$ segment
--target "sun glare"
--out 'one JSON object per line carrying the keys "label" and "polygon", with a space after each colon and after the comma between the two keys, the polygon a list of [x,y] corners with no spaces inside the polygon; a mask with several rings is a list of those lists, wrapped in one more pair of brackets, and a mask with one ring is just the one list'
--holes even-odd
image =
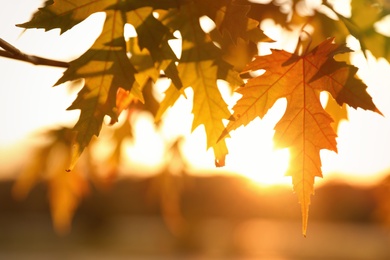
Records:
{"label": "sun glare", "polygon": [[124,150],[126,158],[125,162],[130,170],[129,172],[135,173],[139,167],[143,174],[147,172],[150,173],[156,172],[164,164],[164,153],[166,149],[165,146],[164,141],[159,134],[155,127],[153,117],[149,113],[141,112],[135,115],[131,118],[134,134],[134,139],[126,141],[124,146]]}
{"label": "sun glare", "polygon": [[[185,91],[187,98],[180,97],[175,105],[167,111],[163,118],[162,135],[167,140],[172,140],[180,135],[186,136],[181,147],[184,157],[192,169],[200,170],[205,174],[209,172],[217,173],[222,171],[237,174],[245,177],[257,184],[265,185],[286,184],[291,184],[291,178],[284,176],[288,167],[289,153],[287,149],[275,150],[273,142],[273,128],[277,121],[283,115],[286,105],[286,101],[282,99],[276,102],[274,106],[262,120],[258,119],[255,120],[245,127],[241,127],[231,133],[231,137],[226,140],[229,152],[226,158],[226,165],[221,169],[216,169],[214,163],[214,155],[212,149],[206,150],[206,138],[203,126],[198,127],[194,132],[190,132],[193,116],[191,113],[192,108],[193,90],[190,88]],[[218,85],[223,97],[231,108],[240,96],[239,94],[232,94],[230,89],[225,82],[219,80]]]}
{"label": "sun glare", "polygon": [[232,135],[235,140],[228,143],[229,145],[230,154],[227,159],[227,168],[239,174],[244,176],[259,185],[291,184],[291,179],[285,176],[289,163],[289,153],[287,149],[275,150],[272,140],[272,131],[267,131],[269,130],[268,126],[261,126],[261,122],[257,121],[249,126],[236,130],[236,134]]}
{"label": "sun glare", "polygon": [[274,107],[270,109],[268,113],[262,120],[256,119],[246,126],[238,128],[230,134],[232,138],[227,140],[229,150],[229,154],[227,158],[226,167],[231,170],[248,178],[258,184],[264,185],[285,184],[291,184],[291,179],[285,176],[289,162],[289,153],[287,149],[275,149],[273,141],[274,130],[273,129],[274,125],[284,112],[286,104],[285,100],[280,100],[275,103]]}

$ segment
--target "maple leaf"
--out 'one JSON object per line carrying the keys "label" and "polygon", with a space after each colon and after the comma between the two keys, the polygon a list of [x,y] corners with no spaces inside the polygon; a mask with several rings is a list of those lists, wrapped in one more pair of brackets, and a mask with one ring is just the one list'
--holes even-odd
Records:
{"label": "maple leaf", "polygon": [[153,8],[165,9],[177,7],[177,2],[173,0],[156,1],[148,0],[141,1],[135,0],[127,0],[125,1],[117,0],[47,0],[42,8],[41,8],[35,13],[30,21],[16,26],[26,28],[42,28],[48,30],[59,28],[62,34],[84,20],[94,13],[110,10],[119,10],[123,12],[127,12],[142,7],[149,6]]}
{"label": "maple leaf", "polygon": [[84,172],[81,171],[81,167],[77,167],[70,173],[64,171],[64,168],[69,164],[70,156],[70,140],[74,133],[67,127],[45,132],[45,137],[53,141],[36,149],[32,157],[27,162],[27,166],[22,170],[21,174],[15,182],[12,190],[13,196],[17,199],[24,199],[36,184],[43,179],[48,183],[49,189],[49,201],[53,224],[56,231],[61,234],[67,233],[70,229],[72,218],[77,207],[82,199],[88,195],[89,191],[89,184],[85,177]]}
{"label": "maple leaf", "polygon": [[282,11],[281,5],[286,4],[286,2],[276,1],[271,1],[267,4],[254,2],[250,2],[246,0],[237,0],[237,2],[250,4],[251,8],[247,14],[247,16],[260,22],[267,19],[272,19],[277,24],[279,24],[285,27],[288,27],[287,23],[288,19],[288,14],[284,11]]}
{"label": "maple leaf", "polygon": [[[246,65],[248,63],[252,60],[253,56],[258,53],[258,49],[255,43],[250,41],[246,41],[240,38],[237,39],[236,42],[233,42],[229,34],[225,30],[222,34],[218,29],[213,29],[215,30],[210,31],[210,37],[221,46],[222,58],[227,62],[232,65],[234,70],[238,71],[242,71]],[[238,85],[242,83],[238,82]]]}
{"label": "maple leaf", "polygon": [[227,31],[234,43],[239,37],[247,41],[257,42],[267,38],[264,34],[259,27],[259,22],[247,16],[247,15],[251,8],[250,4],[248,2],[242,3],[238,3],[238,1],[224,0],[209,1],[207,0],[199,0],[194,2],[201,15],[204,14],[211,18],[216,24],[216,28],[222,32]]}
{"label": "maple leaf", "polygon": [[[306,29],[309,24],[315,31],[308,36],[308,46],[302,49],[318,46],[325,39],[331,36],[339,43],[345,43],[347,38],[350,34],[348,30],[345,27],[344,23],[337,19],[333,19],[326,14],[322,13],[317,10],[313,10],[313,14],[308,20],[308,16],[301,16],[299,12],[294,12],[292,19],[292,23],[301,26],[303,31]],[[334,10],[327,10],[331,13]],[[324,8],[325,6],[320,6]],[[332,7],[326,6],[330,8]]]}
{"label": "maple leaf", "polygon": [[341,106],[337,104],[337,101],[331,98],[330,98],[327,103],[325,108],[326,112],[328,112],[332,118],[333,119],[332,126],[336,134],[337,132],[338,134],[338,129],[340,125],[340,123],[344,120],[348,120],[348,114],[347,107],[345,103]]}
{"label": "maple leaf", "polygon": [[67,81],[83,78],[85,79],[85,85],[78,95],[76,99],[68,109],[81,109],[80,117],[73,129],[78,132],[73,145],[72,159],[69,169],[73,168],[78,158],[93,136],[98,136],[102,125],[104,116],[108,114],[115,122],[117,117],[116,100],[117,91],[119,87],[129,90],[136,99],[143,101],[142,94],[134,78],[135,71],[126,54],[126,45],[123,36],[124,26],[125,22],[120,11],[107,11],[107,15],[102,33],[89,50],[77,59],[71,62],[69,68],[65,71],[63,77],[55,84],[57,85]]}
{"label": "maple leaf", "polygon": [[168,109],[169,108],[175,104],[175,103],[184,92],[178,90],[172,85],[170,85],[164,93],[164,98],[161,102],[158,110],[155,117],[155,121],[158,122],[161,120],[163,115]]}
{"label": "maple leaf", "polygon": [[50,164],[47,168],[48,174],[49,198],[52,218],[54,227],[57,232],[61,234],[67,234],[70,230],[72,219],[77,208],[81,200],[89,194],[89,185],[83,174],[77,167],[70,173],[63,170],[69,162],[68,163],[69,146],[66,144],[60,144],[61,146],[56,145],[52,148],[54,152],[57,152],[61,154],[53,154],[54,158],[50,159]]}
{"label": "maple leaf", "polygon": [[163,70],[165,72],[166,76],[170,78],[175,86],[180,89],[182,86],[175,63],[178,60],[168,43],[169,40],[174,38],[169,28],[164,25],[153,16],[153,9],[150,7],[143,7],[127,13],[127,20],[134,26],[138,36],[137,42],[141,52],[144,47],[149,51],[150,58],[154,63],[157,71]]}
{"label": "maple leaf", "polygon": [[234,112],[234,120],[229,122],[222,136],[242,125],[246,125],[257,117],[262,118],[279,98],[287,98],[287,107],[285,113],[275,127],[274,142],[278,148],[290,148],[290,168],[287,175],[292,176],[294,190],[297,194],[301,207],[303,224],[302,229],[304,235],[306,234],[310,197],[314,192],[314,177],[322,177],[320,154],[320,149],[326,149],[337,152],[336,141],[336,134],[331,126],[332,118],[322,107],[319,99],[320,91],[327,90],[340,106],[345,103],[355,108],[359,107],[381,113],[375,106],[366,90],[366,86],[359,79],[355,78],[356,68],[343,62],[339,62],[333,59],[333,55],[352,51],[344,45],[333,44],[333,37],[325,41],[308,53],[300,56],[281,50],[272,50],[272,54],[264,56],[258,56],[249,64],[244,72],[259,70],[265,70],[264,74],[248,80],[246,84],[237,91],[242,97],[233,108]]}
{"label": "maple leaf", "polygon": [[172,86],[168,88],[166,95],[157,114],[157,119],[159,119],[167,107],[171,107],[188,86],[194,90],[193,105],[193,111],[194,117],[192,126],[192,130],[196,129],[199,125],[204,125],[207,138],[207,148],[213,147],[216,160],[216,165],[220,166],[224,165],[225,157],[228,151],[224,140],[217,142],[221,132],[224,128],[223,119],[228,119],[230,115],[227,105],[223,99],[217,85],[217,80],[221,79],[225,80],[234,85],[242,82],[237,72],[233,71],[231,66],[222,59],[222,53],[220,49],[216,47],[208,35],[201,28],[199,22],[199,17],[201,14],[194,4],[190,4],[181,6],[180,10],[175,10],[168,13],[160,20],[170,28],[180,31],[182,38],[182,54],[178,65],[179,77],[182,79],[183,87],[180,91],[174,90]]}
{"label": "maple leaf", "polygon": [[14,198],[18,200],[25,199],[32,189],[39,181],[43,176],[43,172],[47,169],[45,169],[47,157],[52,147],[48,146],[49,147],[44,147],[37,149],[29,159],[31,160],[26,163],[26,166],[21,171],[12,188],[12,193]]}
{"label": "maple leaf", "polygon": [[22,24],[16,25],[25,28],[44,28],[45,30],[49,30],[57,28],[60,28],[60,32],[63,33],[84,20],[92,14],[98,12],[103,11],[110,6],[114,5],[118,0],[66,0],[68,1],[60,0],[57,1],[49,0],[45,2],[44,7],[41,8],[35,13],[30,21]]}
{"label": "maple leaf", "polygon": [[390,14],[390,5],[385,2],[387,1],[376,1],[354,0],[351,3],[351,17],[347,18],[336,12],[341,21],[343,22],[350,33],[359,40],[362,49],[366,56],[365,50],[369,50],[376,58],[382,57],[390,61],[390,37],[378,32],[376,28],[376,23],[386,16]]}
{"label": "maple leaf", "polygon": [[154,82],[156,82],[160,75],[160,71],[157,69],[149,51],[145,48],[141,50],[139,46],[137,37],[130,37],[127,42],[127,50],[131,55],[130,60],[133,65],[136,69],[135,78],[141,88],[151,79]]}

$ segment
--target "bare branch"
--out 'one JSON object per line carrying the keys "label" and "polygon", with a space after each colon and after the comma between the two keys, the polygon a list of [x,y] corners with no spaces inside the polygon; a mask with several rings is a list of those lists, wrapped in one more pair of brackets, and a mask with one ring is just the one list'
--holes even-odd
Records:
{"label": "bare branch", "polygon": [[48,59],[32,55],[28,55],[23,53],[18,49],[4,40],[0,38],[0,46],[3,50],[0,49],[0,56],[13,59],[27,62],[31,63],[35,65],[42,65],[56,67],[60,67],[65,68],[69,67],[69,63],[67,62],[60,61]]}

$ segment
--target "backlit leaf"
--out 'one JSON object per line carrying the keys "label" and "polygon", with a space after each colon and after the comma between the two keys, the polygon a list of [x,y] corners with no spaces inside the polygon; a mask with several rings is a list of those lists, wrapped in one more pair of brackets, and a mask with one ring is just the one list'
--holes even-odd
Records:
{"label": "backlit leaf", "polygon": [[181,91],[178,90],[172,85],[171,84],[165,92],[165,96],[163,100],[161,101],[160,106],[157,112],[155,119],[156,122],[159,122],[161,120],[162,116],[166,111],[166,110],[174,105],[178,98],[182,95]]}
{"label": "backlit leaf", "polygon": [[169,29],[153,16],[153,9],[150,7],[143,7],[127,13],[128,22],[130,22],[136,29],[138,36],[138,44],[141,51],[145,48],[149,51],[150,57],[154,62],[155,66],[158,71],[162,70],[172,81],[179,90],[182,86],[175,63],[178,60],[168,43],[169,40],[174,38]]}
{"label": "backlit leaf", "polygon": [[233,108],[234,112],[234,120],[229,122],[226,128],[225,134],[239,126],[248,124],[257,117],[262,118],[279,98],[287,98],[286,112],[275,127],[274,142],[278,148],[290,148],[290,168],[287,175],[292,176],[294,189],[298,196],[302,211],[303,227],[303,234],[306,234],[310,197],[314,192],[313,186],[315,177],[322,177],[320,154],[320,149],[327,149],[337,152],[336,141],[336,134],[331,125],[333,120],[321,105],[319,97],[321,91],[326,90],[341,105],[345,103],[355,108],[359,107],[380,113],[373,103],[371,98],[366,91],[366,86],[359,80],[355,78],[356,68],[343,62],[339,62],[332,59],[335,54],[351,51],[343,45],[332,44],[332,38],[322,43],[310,52],[300,57],[282,50],[272,50],[272,54],[264,56],[257,56],[255,60],[248,64],[246,71],[266,70],[264,74],[249,80],[246,85],[238,90],[242,97]]}
{"label": "backlit leaf", "polygon": [[123,12],[127,12],[139,8],[148,6],[154,9],[158,8],[161,9],[166,9],[179,6],[175,0],[160,0],[162,1],[145,0],[141,1],[137,0],[61,0],[47,0],[42,8],[41,8],[35,13],[30,21],[19,25],[18,26],[25,28],[42,28],[48,30],[59,28],[62,34],[63,33],[84,20],[94,13],[112,10],[119,10]]}
{"label": "backlit leaf", "polygon": [[78,168],[76,168],[71,172],[66,172],[63,170],[69,163],[69,147],[63,143],[57,143],[51,148],[52,150],[49,156],[52,156],[48,160],[49,164],[47,170],[49,189],[49,199],[54,228],[60,234],[67,234],[70,230],[72,219],[77,208],[82,199],[88,194],[89,190],[88,182]]}
{"label": "backlit leaf", "polygon": [[348,113],[347,108],[345,103],[341,106],[337,104],[337,103],[334,99],[330,98],[327,103],[325,109],[327,113],[329,113],[333,120],[332,124],[333,130],[334,128],[335,133],[338,133],[338,128],[340,124],[343,120],[348,120]]}
{"label": "backlit leaf", "polygon": [[136,72],[134,76],[136,80],[141,88],[151,79],[154,82],[156,82],[160,75],[160,71],[156,67],[152,58],[149,51],[145,48],[141,50],[139,46],[137,37],[130,37],[127,42],[127,51],[131,54],[130,61],[136,69]]}
{"label": "backlit leaf", "polygon": [[[182,52],[180,61],[177,67],[183,84],[183,88],[190,87],[194,90],[193,105],[193,111],[194,117],[192,127],[192,131],[200,125],[204,125],[207,138],[207,148],[213,147],[216,163],[221,166],[223,165],[227,151],[225,140],[217,142],[221,132],[224,128],[222,120],[230,118],[230,113],[225,102],[222,97],[217,85],[217,79],[223,79],[234,85],[242,81],[239,77],[237,72],[233,71],[231,66],[222,59],[222,52],[211,40],[209,36],[201,29],[199,22],[199,13],[195,5],[190,4],[182,6],[180,10],[166,14],[162,19],[163,23],[169,27],[179,30],[182,36]],[[160,117],[163,111],[173,104],[179,96],[179,92],[174,90],[170,87],[159,111],[157,115]]]}
{"label": "backlit leaf", "polygon": [[238,1],[224,0],[209,1],[207,0],[200,0],[198,1],[194,1],[201,15],[204,14],[210,17],[215,23],[217,28],[222,32],[226,31],[230,36],[235,43],[239,37],[240,38],[249,41],[257,42],[267,38],[261,30],[260,30],[258,21],[247,16],[247,15],[251,8],[250,4],[248,2],[244,3]]}
{"label": "backlit leaf", "polygon": [[40,8],[33,16],[29,22],[17,25],[24,28],[42,28],[46,30],[52,30],[50,29],[60,28],[62,33],[70,29],[77,24],[81,22],[92,14],[98,12],[104,11],[108,7],[116,3],[118,1],[116,0],[57,0],[49,0],[45,2],[44,7]]}
{"label": "backlit leaf", "polygon": [[[351,12],[352,14],[351,18],[346,18],[341,15],[338,15],[345,25],[351,34],[359,40],[361,47],[363,51],[369,50],[376,58],[382,57],[390,61],[390,37],[378,32],[376,28],[376,23],[386,16],[390,14],[390,5],[384,1],[352,0],[351,5]],[[390,33],[390,28],[388,24],[387,28]]]}
{"label": "backlit leaf", "polygon": [[115,122],[117,117],[116,98],[117,92],[119,87],[129,91],[137,99],[143,101],[142,94],[134,77],[135,71],[126,54],[126,47],[123,35],[124,26],[125,22],[120,11],[108,11],[102,33],[98,38],[90,49],[80,57],[70,63],[70,67],[66,70],[63,76],[56,84],[81,78],[85,78],[85,85],[78,95],[75,101],[68,109],[81,109],[80,117],[74,128],[77,133],[74,143],[70,168],[71,170],[84,149],[88,144],[93,136],[98,136],[102,125],[104,116],[109,115]]}

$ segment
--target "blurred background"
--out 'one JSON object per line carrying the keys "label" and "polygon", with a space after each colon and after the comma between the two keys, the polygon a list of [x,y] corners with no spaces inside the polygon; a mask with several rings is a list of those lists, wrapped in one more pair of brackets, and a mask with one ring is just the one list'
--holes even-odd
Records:
{"label": "blurred background", "polygon": [[[385,117],[362,110],[348,110],[349,121],[342,121],[338,130],[338,154],[325,151],[321,153],[324,178],[316,180],[316,194],[312,197],[307,238],[302,237],[300,204],[292,191],[291,178],[283,176],[288,166],[288,150],[273,150],[273,127],[284,112],[285,104],[281,99],[263,120],[256,120],[246,127],[233,132],[228,142],[229,153],[225,168],[215,169],[212,151],[206,151],[203,131],[197,129],[191,134],[191,92],[187,100],[182,98],[165,115],[161,124],[155,126],[152,114],[136,106],[122,115],[117,125],[104,127],[98,139],[93,141],[72,173],[65,173],[69,151],[69,130],[77,120],[78,111],[66,111],[81,87],[81,82],[68,83],[52,88],[65,69],[34,65],[0,57],[0,115],[2,119],[0,130],[0,259],[105,259],[109,257],[118,259],[390,259],[390,120],[390,89],[386,77],[390,72],[389,64],[384,60],[370,57],[366,60],[352,37],[349,43],[356,51],[351,60],[359,64],[359,75],[368,86],[368,91]],[[26,53],[63,61],[70,61],[85,51],[100,33],[104,15],[97,14],[60,36],[58,31],[24,30],[14,26],[27,21],[43,1],[27,1],[15,0],[2,5],[0,12],[0,37]],[[283,45],[286,35],[276,28],[265,27],[265,32],[278,42],[261,46],[261,51],[271,48],[290,48]],[[169,83],[162,79],[154,86],[150,85],[144,94],[152,95],[158,103]],[[224,97],[231,106],[236,97],[226,92]]]}

